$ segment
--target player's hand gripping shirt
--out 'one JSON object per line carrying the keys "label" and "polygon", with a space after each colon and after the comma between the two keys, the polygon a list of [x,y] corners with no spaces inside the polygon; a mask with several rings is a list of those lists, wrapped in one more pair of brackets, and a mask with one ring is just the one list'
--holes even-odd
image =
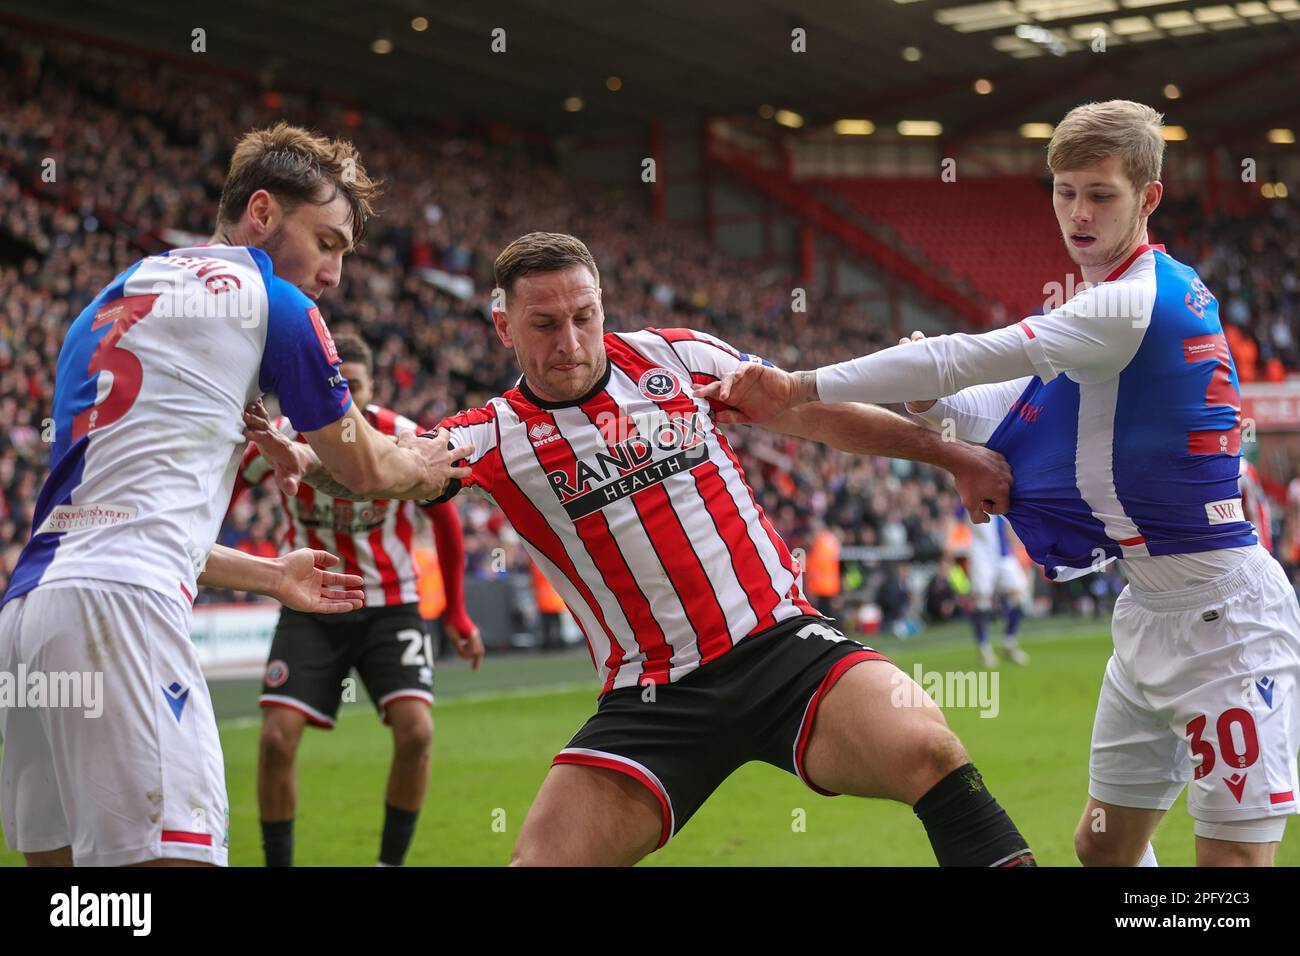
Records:
{"label": "player's hand gripping shirt", "polygon": [[1243,512],[1238,488],[1241,392],[1219,319],[1217,301],[1192,269],[1167,255],[1162,246],[1142,246],[1104,281],[1086,289],[1050,313],[983,335],[944,335],[819,370],[818,389],[823,401],[917,401],[949,394],[922,416],[932,423],[953,420],[957,436],[983,442],[1006,457],[1014,475],[1009,521],[1034,560],[1052,577],[1065,580],[1095,570],[1112,559],[1187,554],[1255,545],[1255,531]]}
{"label": "player's hand gripping shirt", "polygon": [[[281,542],[281,554],[302,547],[328,551],[344,561],[340,572],[362,576],[367,608],[415,603],[419,600],[417,571],[413,551],[418,519],[416,502],[396,499],[356,500],[334,497],[301,482],[293,499],[280,493],[287,526]],[[249,444],[243,455],[233,496],[271,477],[274,469],[255,444]],[[366,421],[383,435],[394,436],[403,431],[423,432],[416,423],[388,409],[372,404],[363,409]],[[274,425],[291,440],[306,441],[285,417],[279,417]]]}
{"label": "player's hand gripping shirt", "polygon": [[51,470],[38,498],[31,538],[20,556],[4,599],[18,597],[43,583],[70,578],[131,583],[191,599],[227,508],[243,447],[241,409],[265,391],[276,392],[286,416],[303,432],[338,421],[352,402],[328,331],[312,300],[274,274],[270,258],[259,249],[215,245],[176,250],[141,260],[114,279],[71,324],[59,354],[55,391]]}
{"label": "player's hand gripping shirt", "polygon": [[705,663],[719,658],[745,637],[800,614],[816,614],[797,589],[798,566],[757,503],[726,437],[715,429],[709,403],[693,397],[693,386],[711,383],[750,357],[703,333],[675,329],[604,335],[608,361],[606,374],[586,397],[570,403],[550,403],[535,397],[524,382],[484,406],[442,421],[456,444],[474,444],[469,485],[489,494],[518,532],[532,558],[565,601],[583,631],[605,691],[618,687],[675,681]]}

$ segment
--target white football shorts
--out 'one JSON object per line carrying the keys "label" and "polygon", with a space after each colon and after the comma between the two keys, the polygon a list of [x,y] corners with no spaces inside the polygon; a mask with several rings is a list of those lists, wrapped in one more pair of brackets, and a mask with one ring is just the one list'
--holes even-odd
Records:
{"label": "white football shorts", "polygon": [[1300,681],[1300,604],[1284,571],[1265,549],[1260,548],[1242,565],[1213,582],[1186,590],[1154,593],[1125,588],[1115,606],[1112,627],[1115,648],[1105,670],[1092,736],[1089,793],[1094,799],[1120,806],[1168,810],[1184,787],[1189,785],[1188,806],[1198,836],[1241,842],[1280,842],[1288,815],[1297,812],[1297,750],[1300,746],[1300,709],[1296,697]]}
{"label": "white football shorts", "polygon": [[51,582],[7,603],[0,613],[0,670],[18,693],[1,703],[0,817],[9,848],[31,853],[71,846],[75,866],[119,866],[163,858],[180,858],[224,865],[227,861],[228,808],[221,748],[211,700],[190,637],[191,608],[179,592],[174,600],[150,588],[106,582]]}

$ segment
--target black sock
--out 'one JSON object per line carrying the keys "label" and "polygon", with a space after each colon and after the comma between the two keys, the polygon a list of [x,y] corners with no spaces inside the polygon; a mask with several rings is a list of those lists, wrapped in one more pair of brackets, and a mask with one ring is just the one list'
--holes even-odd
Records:
{"label": "black sock", "polygon": [[294,819],[282,821],[261,821],[265,862],[266,867],[287,867],[292,866]]}
{"label": "black sock", "polygon": [[381,842],[379,862],[391,866],[401,866],[413,837],[419,812],[402,809],[385,803],[385,818]]}
{"label": "black sock", "polygon": [[924,826],[940,866],[1037,866],[1036,861],[1026,842],[1009,817],[986,788],[977,769],[969,763],[953,771],[926,793],[915,805],[914,810]]}

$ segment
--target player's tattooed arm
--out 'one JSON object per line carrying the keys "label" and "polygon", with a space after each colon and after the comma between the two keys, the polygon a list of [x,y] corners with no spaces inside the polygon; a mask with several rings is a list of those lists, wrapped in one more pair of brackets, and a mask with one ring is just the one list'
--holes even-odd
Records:
{"label": "player's tattooed arm", "polygon": [[820,401],[817,386],[816,371],[799,371],[792,374],[795,380],[795,394],[793,404],[797,405]]}
{"label": "player's tattooed arm", "polygon": [[[302,477],[302,481],[318,491],[333,497],[352,500],[365,500],[365,496],[358,495],[333,477],[320,461],[316,458],[314,464],[308,467]],[[315,458],[314,452],[311,457]]]}
{"label": "player's tattooed arm", "polygon": [[[365,496],[356,493],[333,476],[323,464],[314,450],[307,443],[294,441],[274,426],[260,399],[244,409],[244,436],[256,444],[263,457],[273,466],[278,487],[287,495],[296,495],[300,483],[304,483],[327,495],[350,500],[365,500]],[[384,436],[395,442],[396,436]]]}

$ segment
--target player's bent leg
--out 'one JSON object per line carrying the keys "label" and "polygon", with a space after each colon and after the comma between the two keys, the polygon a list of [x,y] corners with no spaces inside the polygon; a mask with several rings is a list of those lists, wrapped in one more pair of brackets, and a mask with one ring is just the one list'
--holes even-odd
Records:
{"label": "player's bent leg", "polygon": [[887,660],[865,660],[849,666],[823,696],[810,704],[811,732],[801,771],[809,783],[820,792],[890,798],[910,805],[924,826],[940,865],[977,866],[1037,865],[1027,843],[986,787],[958,738],[948,727],[941,711],[913,680]]}
{"label": "player's bent leg", "polygon": [[510,866],[631,866],[660,846],[664,831],[663,810],[658,798],[647,786],[627,774],[603,768],[572,764],[552,766],[525,820],[511,858]]}
{"label": "player's bent leg", "polygon": [[1165,814],[1165,809],[1122,806],[1090,797],[1074,833],[1075,854],[1084,867],[1134,867],[1139,865],[1156,829]]}
{"label": "player's bent leg", "polygon": [[823,790],[867,797],[883,797],[911,805],[950,772],[970,761],[958,739],[948,728],[941,710],[911,678],[887,660],[872,660],[849,668],[818,704],[804,760],[804,773]]}

